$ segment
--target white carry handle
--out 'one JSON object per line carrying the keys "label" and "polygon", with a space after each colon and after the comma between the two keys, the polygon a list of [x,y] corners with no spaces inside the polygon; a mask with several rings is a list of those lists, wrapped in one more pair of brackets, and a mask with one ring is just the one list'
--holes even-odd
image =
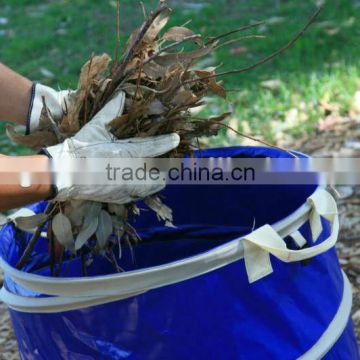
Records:
{"label": "white carry handle", "polygon": [[[166,264],[149,268],[130,271],[120,274],[78,278],[56,278],[21,272],[0,258],[0,264],[6,275],[11,277],[17,284],[37,292],[55,296],[47,298],[28,297],[12,294],[4,288],[0,291],[0,299],[16,310],[28,312],[58,312],[77,309],[104,303],[128,298],[147,291],[183,281],[205,274],[235,262],[245,257],[246,268],[250,282],[256,281],[272,272],[270,260],[270,253],[285,262],[297,261],[311,258],[328,250],[336,243],[339,227],[336,203],[329,193],[319,188],[308,200],[304,205],[293,214],[295,228],[289,229],[289,222],[276,224],[272,226],[266,225],[241,238],[235,239],[212,250],[187,258]],[[320,215],[331,221],[331,235],[322,243],[314,247],[295,251],[287,249],[285,243],[280,234],[284,237],[290,235],[308,220],[314,226],[313,233],[317,234],[321,228]]]}
{"label": "white carry handle", "polygon": [[250,283],[254,282],[273,272],[270,258],[270,254],[285,262],[292,262],[299,261],[311,258],[325,252],[334,246],[337,240],[339,231],[339,223],[337,207],[335,200],[327,191],[320,189],[306,201],[312,206],[309,217],[310,224],[313,240],[315,242],[323,230],[321,222],[321,216],[330,221],[331,233],[329,237],[318,245],[312,247],[299,250],[291,250],[286,247],[286,243],[270,225],[265,225],[248,235],[244,237],[244,256],[246,269]]}

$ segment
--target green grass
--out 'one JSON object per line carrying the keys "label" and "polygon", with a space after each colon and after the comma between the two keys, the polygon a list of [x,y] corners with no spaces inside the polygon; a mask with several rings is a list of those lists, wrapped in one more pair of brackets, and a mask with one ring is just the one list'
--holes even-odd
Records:
{"label": "green grass", "polygon": [[[346,113],[359,83],[360,75],[360,49],[358,39],[360,30],[358,20],[360,11],[359,2],[354,0],[332,0],[327,3],[319,20],[305,36],[289,51],[268,64],[249,72],[225,78],[227,88],[238,88],[238,92],[229,93],[229,98],[233,105],[234,116],[230,123],[241,129],[245,122],[253,133],[274,141],[277,134],[272,125],[285,120],[290,109],[297,109],[300,119],[284,131],[296,136],[313,131],[319,118],[323,117],[323,111],[319,103],[324,97],[340,105],[340,113]],[[0,36],[0,60],[14,69],[34,80],[40,81],[54,87],[76,87],[79,70],[92,53],[113,52],[115,37],[115,1],[93,0],[32,1],[28,0],[2,0],[0,4],[0,16],[10,19],[7,25],[0,25],[0,32],[5,29],[7,34]],[[269,24],[256,31],[247,32],[266,35],[266,39],[245,40],[231,47],[244,46],[242,55],[232,55],[229,51],[232,47],[220,49],[211,61],[215,65],[223,63],[221,70],[237,68],[250,64],[267,55],[290,40],[316,9],[313,0],[294,1],[276,0],[228,0],[206,1],[207,5],[198,11],[185,4],[191,1],[169,0],[175,11],[170,25],[181,24],[192,18],[190,26],[195,32],[211,35],[218,34],[257,20],[269,20]],[[121,0],[121,13],[122,43],[142,19],[141,9],[134,0]],[[275,91],[263,88],[260,82],[270,79],[281,79],[281,86]],[[225,103],[214,100],[205,112],[213,114],[225,108]],[[229,144],[239,142],[224,132],[213,143]],[[41,68],[49,69],[54,75],[53,79],[42,75]],[[148,10],[156,4],[157,0],[144,1]],[[0,151],[17,151],[12,148],[7,148],[0,142]]]}

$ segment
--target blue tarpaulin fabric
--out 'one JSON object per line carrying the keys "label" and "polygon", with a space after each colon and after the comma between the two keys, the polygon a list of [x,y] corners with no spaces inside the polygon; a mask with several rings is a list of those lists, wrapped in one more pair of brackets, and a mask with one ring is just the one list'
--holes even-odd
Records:
{"label": "blue tarpaulin fabric", "polygon": [[[324,333],[335,316],[342,300],[344,283],[336,252],[332,249],[308,262],[284,263],[272,256],[273,274],[249,285],[243,259],[207,274],[172,285],[167,286],[124,300],[77,310],[50,314],[26,313],[10,310],[20,353],[23,359],[227,359],[296,359],[308,351]],[[144,213],[134,225],[143,240],[131,248],[124,246],[119,264],[126,270],[142,269],[188,257],[213,249],[233,239],[251,232],[255,221],[255,228],[282,220],[298,209],[317,188],[316,184],[304,186],[297,185],[282,186],[228,185],[206,186],[170,186],[165,190],[166,204],[173,208],[175,229],[162,227],[151,212]],[[0,233],[0,256],[11,265],[15,265],[31,236],[21,232],[8,224]],[[282,151],[258,147],[237,147],[202,151],[201,157],[287,157]],[[326,359],[359,359],[352,323],[349,318],[348,326],[326,355]],[[49,276],[47,239],[41,238],[35,249],[25,271]],[[110,262],[100,256],[88,267],[89,276],[112,274],[114,271]],[[65,260],[61,276],[82,277],[80,259]],[[5,275],[5,285],[11,293],[29,296],[44,296],[23,288]],[[310,226],[307,222],[299,229],[312,247]],[[323,232],[318,240],[319,243],[328,237],[330,229],[324,220]],[[43,211],[45,203],[32,205],[35,212]]]}

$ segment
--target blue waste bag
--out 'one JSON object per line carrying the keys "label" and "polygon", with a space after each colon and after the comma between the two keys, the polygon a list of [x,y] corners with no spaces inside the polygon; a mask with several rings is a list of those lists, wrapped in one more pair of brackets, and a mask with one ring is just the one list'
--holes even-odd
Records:
{"label": "blue waste bag", "polygon": [[[338,220],[331,195],[314,185],[274,185],[204,185],[168,186],[165,191],[166,203],[173,209],[176,228],[162,227],[152,212],[144,212],[135,225],[142,240],[131,248],[123,244],[119,264],[127,271],[116,275],[110,262],[99,255],[88,268],[88,277],[83,277],[80,259],[64,259],[60,278],[50,277],[47,238],[40,238],[26,267],[21,272],[14,268],[31,236],[10,225],[5,226],[0,233],[0,264],[6,274],[0,296],[8,305],[22,359],[66,359],[77,360],[100,359],[182,359],[277,359],[342,359],[360,359],[351,318],[351,287],[341,268],[333,245],[338,233]],[[236,147],[202,151],[201,157],[285,157],[289,156],[278,150],[260,147]],[[30,207],[36,212],[42,212],[46,204],[40,203]]]}

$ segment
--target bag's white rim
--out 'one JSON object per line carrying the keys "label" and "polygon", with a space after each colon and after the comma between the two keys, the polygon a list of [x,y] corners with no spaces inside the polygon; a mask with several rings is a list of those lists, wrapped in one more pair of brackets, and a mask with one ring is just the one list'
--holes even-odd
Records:
{"label": "bag's white rim", "polygon": [[[94,277],[68,278],[56,278],[23,272],[13,267],[0,257],[0,266],[8,276],[21,285],[32,290],[45,294],[54,295],[71,296],[76,293],[79,296],[104,295],[104,291],[108,295],[114,295],[119,294],[118,291],[111,294],[111,288],[114,284],[114,280],[139,283],[139,277],[150,276],[160,272],[169,272],[170,269],[177,271],[185,266],[190,268],[197,273],[182,278],[185,280],[217,269],[221,267],[242,259],[244,256],[242,240],[243,237],[232,240],[225,244],[200,254],[165,264],[148,268],[139,269],[119,274],[102,275]],[[286,218],[274,224],[273,227],[282,237],[286,237],[296,230],[307,221],[312,207],[307,203],[303,205]],[[209,268],[204,271],[196,271],[197,264],[206,262]],[[179,280],[174,280],[172,284]],[[89,284],[93,284],[90,289]],[[320,191],[319,187],[316,191]]]}
{"label": "bag's white rim", "polygon": [[146,292],[141,292],[119,296],[120,295],[112,296],[107,296],[71,297],[62,296],[48,297],[27,297],[14,294],[10,292],[3,286],[0,290],[0,299],[10,308],[16,311],[28,313],[56,313],[81,309],[123,300],[143,294]]}
{"label": "bag's white rim", "polygon": [[337,312],[328,327],[322,335],[314,345],[304,354],[297,359],[299,360],[307,360],[322,359],[331,349],[342,335],[349,321],[351,313],[352,303],[352,290],[351,285],[345,273],[342,270],[343,280],[343,294],[342,299]]}
{"label": "bag's white rim", "polygon": [[[296,251],[287,249],[283,240],[277,232],[271,226],[266,225],[254,231],[245,238],[240,238],[203,254],[176,262],[143,270],[138,270],[115,276],[111,275],[93,278],[81,278],[76,281],[64,283],[64,279],[55,279],[62,280],[61,284],[53,281],[49,283],[42,281],[50,279],[37,275],[20,272],[21,278],[15,278],[18,284],[43,294],[56,295],[55,297],[44,298],[21,296],[10,296],[6,289],[0,292],[0,299],[21,311],[36,312],[42,312],[40,304],[44,305],[44,312],[57,312],[77,309],[97,304],[101,304],[131,297],[139,293],[169,285],[205,274],[225,266],[245,257],[245,265],[250,281],[254,281],[254,277],[259,276],[259,267],[261,275],[258,279],[272,272],[269,253],[286,262],[297,261],[315,256],[326,251],[332,247],[336,241],[339,227],[336,204],[331,195],[324,190],[320,189],[315,193],[306,202],[312,204],[310,215],[306,216],[304,221],[308,220],[309,216],[320,216],[319,212],[331,220],[332,230],[329,237],[321,243],[310,248]],[[257,252],[262,255],[256,257],[258,266],[254,269],[246,265],[251,258],[245,251],[245,246],[256,244]],[[31,275],[29,280],[25,275]],[[261,273],[264,269],[267,273]],[[15,270],[10,266],[11,271]],[[258,261],[262,256],[262,261]]]}

